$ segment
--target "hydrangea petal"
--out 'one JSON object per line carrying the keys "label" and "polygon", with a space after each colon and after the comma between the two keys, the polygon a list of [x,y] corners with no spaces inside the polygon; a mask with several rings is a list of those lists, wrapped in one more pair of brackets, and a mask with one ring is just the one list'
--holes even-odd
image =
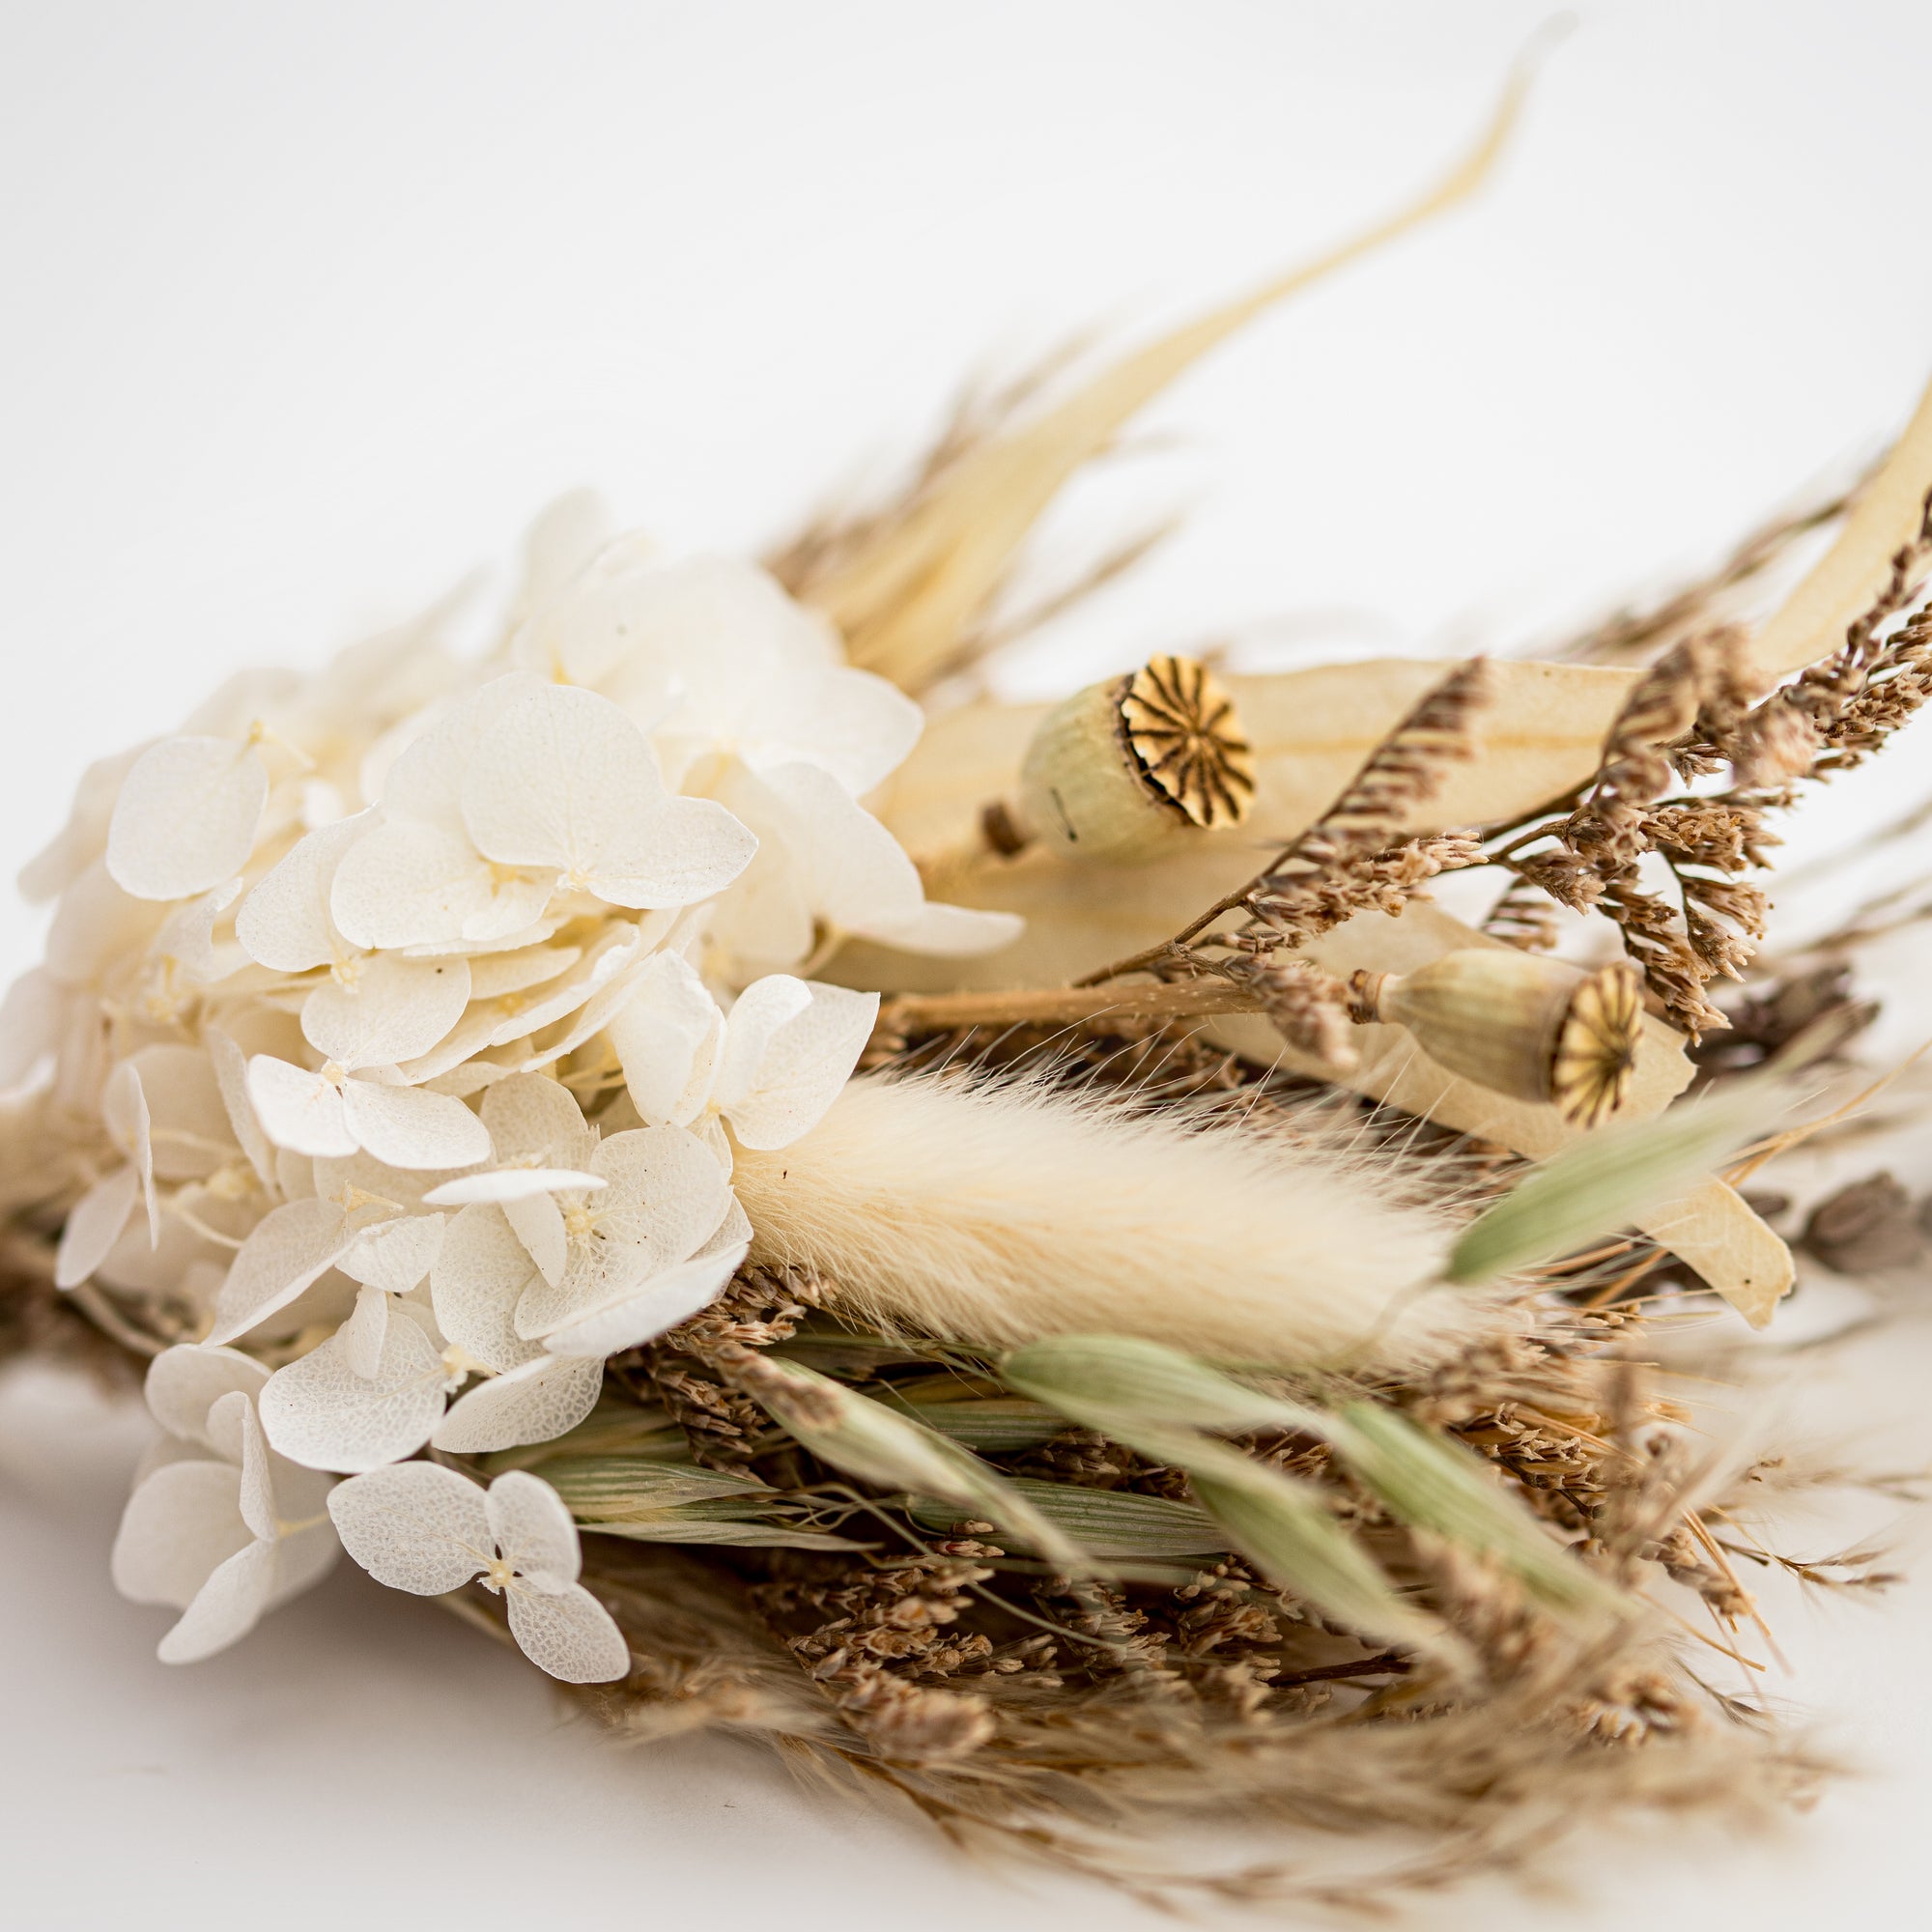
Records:
{"label": "hydrangea petal", "polygon": [[749,863],[756,841],[731,814],[711,801],[669,799],[643,734],[614,704],[591,692],[562,685],[535,685],[507,705],[479,747],[462,786],[464,819],[480,852],[501,865],[551,868],[613,903],[639,908],[685,905],[724,889]]}
{"label": "hydrangea petal", "polygon": [[225,738],[186,736],[163,739],[144,751],[124,779],[110,821],[106,848],[107,872],[130,895],[143,900],[175,900],[209,891],[245,869],[270,789],[267,771],[248,744]]}
{"label": "hydrangea petal", "polygon": [[607,1031],[622,1066],[628,1090],[639,1114],[648,1124],[684,1123],[703,1105],[714,1074],[718,1048],[724,1030],[724,1016],[696,971],[678,954],[666,951],[653,956],[642,970],[627,1003],[610,1020]]}
{"label": "hydrangea petal", "polygon": [[496,1550],[481,1487],[458,1473],[429,1463],[412,1463],[371,1470],[335,1486],[327,1505],[342,1544],[352,1558],[385,1586],[420,1595],[440,1595],[459,1588],[488,1567]]}
{"label": "hydrangea petal", "polygon": [[333,963],[347,952],[328,911],[332,880],[347,852],[371,829],[372,814],[365,812],[319,828],[302,838],[253,887],[236,917],[236,936],[249,957],[278,972],[298,973]]}
{"label": "hydrangea petal", "polygon": [[604,1358],[661,1336],[711,1303],[743,1263],[748,1248],[740,1244],[711,1255],[692,1260],[651,1275],[639,1286],[595,1310],[559,1324],[544,1338],[544,1347],[553,1353]]}
{"label": "hydrangea petal", "polygon": [[539,1074],[523,1072],[493,1085],[481,1102],[481,1116],[500,1162],[585,1170],[598,1144],[597,1133],[586,1125],[575,1095],[558,1082]]}
{"label": "hydrangea petal", "polygon": [[275,1451],[310,1468],[351,1473],[369,1470],[411,1455],[425,1444],[444,1409],[448,1374],[433,1342],[413,1321],[389,1320],[375,1377],[356,1375],[339,1334],[274,1373],[260,1398],[261,1421]]}
{"label": "hydrangea petal", "polygon": [[489,1133],[477,1116],[456,1098],[416,1088],[384,1085],[358,1077],[346,1081],[342,1094],[343,1115],[353,1142],[393,1167],[422,1170],[464,1168],[489,1159],[491,1151]]}
{"label": "hydrangea petal", "polygon": [[597,1191],[609,1185],[603,1177],[585,1172],[560,1168],[537,1167],[529,1168],[501,1168],[442,1183],[423,1196],[425,1204],[436,1207],[507,1203],[550,1196],[558,1191]]}
{"label": "hydrangea petal", "polygon": [[54,1286],[67,1291],[86,1281],[111,1253],[128,1223],[142,1193],[140,1176],[132,1166],[121,1165],[89,1188],[68,1212],[55,1258]]}
{"label": "hydrangea petal", "polygon": [[351,1318],[336,1331],[335,1339],[341,1346],[344,1360],[355,1376],[371,1381],[381,1373],[382,1353],[387,1337],[390,1296],[380,1289],[366,1285],[359,1289]]}
{"label": "hydrangea petal", "polygon": [[555,886],[554,871],[506,873],[481,857],[464,831],[394,814],[392,809],[345,858],[331,886],[330,914],[345,937],[359,946],[377,948],[413,947],[454,940],[488,940],[514,934],[540,920]]}
{"label": "hydrangea petal", "polygon": [[457,1399],[431,1438],[434,1447],[458,1454],[476,1454],[555,1439],[582,1421],[596,1406],[602,1384],[602,1360],[541,1355],[493,1378],[482,1380]]}
{"label": "hydrangea petal", "polygon": [[710,1153],[685,1129],[668,1126],[628,1130],[603,1141],[592,1159],[591,1169],[611,1181],[610,1192],[592,1204],[599,1234],[607,1240],[645,1246],[660,1265],[685,1259],[714,1230],[724,1213],[729,1197],[727,1184]]}
{"label": "hydrangea petal", "polygon": [[269,1605],[275,1575],[275,1546],[269,1542],[253,1541],[215,1568],[177,1623],[156,1647],[159,1661],[172,1664],[200,1662],[238,1641],[254,1628]]}
{"label": "hydrangea petal", "polygon": [[439,1326],[450,1343],[490,1367],[505,1372],[530,1358],[535,1350],[516,1334],[512,1317],[522,1295],[541,1278],[526,1250],[497,1208],[479,1205],[463,1208],[450,1223],[431,1274],[431,1299]]}
{"label": "hydrangea petal", "polygon": [[[568,1236],[560,1207],[552,1195],[544,1194],[507,1199],[501,1204],[504,1216],[545,1279],[553,1287],[561,1281],[568,1264]],[[598,1177],[599,1187],[609,1184]]]}
{"label": "hydrangea petal", "polygon": [[267,1213],[237,1252],[215,1302],[209,1343],[218,1348],[242,1335],[294,1300],[340,1259],[356,1237],[333,1201],[311,1198],[283,1204]]}
{"label": "hydrangea petal", "polygon": [[799,760],[813,763],[830,774],[855,798],[870,792],[905,760],[923,730],[924,715],[919,704],[883,676],[851,667],[820,667],[771,683],[753,694],[736,735],[753,765]]}
{"label": "hydrangea petal", "polygon": [[273,1580],[268,1605],[270,1609],[317,1583],[332,1568],[342,1550],[332,1523],[325,1516],[323,1520],[283,1535],[276,1543]]}
{"label": "hydrangea petal", "polygon": [[205,1445],[210,1443],[207,1428],[210,1411],[222,1397],[238,1391],[255,1399],[266,1384],[270,1371],[258,1361],[237,1350],[212,1345],[182,1344],[164,1350],[150,1364],[144,1386],[145,1399],[154,1417],[170,1435]]}
{"label": "hydrangea petal", "polygon": [[139,1069],[131,1061],[123,1061],[115,1066],[102,1092],[101,1118],[116,1145],[121,1149],[137,1177],[146,1205],[150,1246],[158,1246],[160,1232],[159,1205],[154,1179],[151,1115]]}
{"label": "hydrangea petal", "polygon": [[445,1225],[445,1216],[435,1214],[408,1215],[363,1230],[336,1264],[352,1279],[390,1294],[402,1294],[418,1286],[428,1274],[439,1251]]}
{"label": "hydrangea petal", "polygon": [[612,1682],[627,1676],[631,1666],[629,1645],[610,1614],[582,1585],[574,1584],[553,1596],[512,1586],[506,1594],[511,1632],[529,1660],[554,1678],[571,1683]]}
{"label": "hydrangea petal", "polygon": [[393,953],[376,953],[356,962],[350,976],[324,981],[309,994],[301,1013],[303,1036],[326,1058],[351,1069],[391,1065],[429,1053],[462,1018],[469,998],[470,978],[468,962],[460,957],[415,959]]}
{"label": "hydrangea petal", "polygon": [[50,1052],[63,1027],[69,992],[44,967],[37,967],[14,980],[0,1005],[0,1093],[6,1093],[25,1083]]}
{"label": "hydrangea petal", "polygon": [[110,1557],[110,1575],[118,1593],[136,1603],[163,1605],[185,1610],[217,1567],[255,1541],[240,1511],[241,1470],[231,1463],[209,1460],[183,1460],[161,1465],[137,1486],[126,1506]]}
{"label": "hydrangea petal", "polygon": [[[781,1004],[788,1015],[775,1028],[764,1027],[766,979],[749,987],[731,1012],[716,1100],[742,1145],[758,1150],[779,1150],[798,1140],[823,1117],[852,1073],[869,1038],[879,1007],[879,995],[816,983],[803,988],[808,998],[802,1009],[788,993]],[[749,1067],[738,1051],[740,1011],[756,997],[759,1008],[753,1030],[762,1039],[756,1059]]]}
{"label": "hydrangea petal", "polygon": [[565,1504],[552,1486],[526,1471],[511,1471],[494,1480],[486,1498],[486,1513],[498,1548],[515,1566],[522,1580],[546,1594],[563,1589],[576,1581],[582,1566],[577,1528]]}
{"label": "hydrangea petal", "polygon": [[270,1143],[290,1152],[313,1156],[345,1156],[355,1151],[359,1142],[347,1124],[341,1091],[320,1072],[306,1070],[279,1059],[258,1054],[248,1061],[246,1087],[248,1099]]}

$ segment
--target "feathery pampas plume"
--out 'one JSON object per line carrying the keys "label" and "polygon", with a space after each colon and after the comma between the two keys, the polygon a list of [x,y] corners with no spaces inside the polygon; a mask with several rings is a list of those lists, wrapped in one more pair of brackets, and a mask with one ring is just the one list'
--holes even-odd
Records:
{"label": "feathery pampas plume", "polygon": [[825,1273],[830,1309],[881,1328],[986,1349],[1007,1349],[1046,1335],[1112,1331],[1168,1343],[1230,1361],[1379,1376],[1423,1370],[1504,1325],[1495,1300],[1439,1283],[1456,1224],[1443,1212],[1402,1200],[1372,1155],[1254,1125],[1073,1095],[1041,1081],[975,1082],[924,1074],[852,1081],[811,1133],[780,1153],[739,1155],[733,1182],[755,1229],[754,1258]]}

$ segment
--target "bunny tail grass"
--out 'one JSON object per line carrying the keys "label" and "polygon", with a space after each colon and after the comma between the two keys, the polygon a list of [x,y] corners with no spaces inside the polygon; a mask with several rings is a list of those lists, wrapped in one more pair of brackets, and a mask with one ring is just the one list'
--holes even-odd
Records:
{"label": "bunny tail grass", "polygon": [[1023,1082],[982,1083],[920,1077],[853,1081],[818,1127],[781,1153],[742,1152],[733,1182],[758,1235],[755,1258],[821,1272],[833,1312],[887,1329],[983,1348],[1009,1348],[1049,1335],[1100,1330],[1156,1340],[1229,1362],[1403,1374],[1439,1360],[1504,1321],[1496,1300],[1436,1284],[1455,1231],[1448,1217],[1401,1202],[1365,1154],[1327,1151],[1255,1130],[1188,1123]]}

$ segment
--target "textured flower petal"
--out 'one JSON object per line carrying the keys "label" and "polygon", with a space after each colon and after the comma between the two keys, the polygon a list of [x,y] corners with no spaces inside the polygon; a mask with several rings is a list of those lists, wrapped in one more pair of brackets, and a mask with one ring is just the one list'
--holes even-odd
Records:
{"label": "textured flower petal", "polygon": [[248,1099],[270,1141],[282,1150],[312,1156],[344,1155],[355,1152],[358,1143],[346,1122],[342,1094],[327,1078],[276,1058],[257,1054],[248,1061],[246,1088]]}
{"label": "textured flower petal", "polygon": [[275,1181],[273,1150],[255,1114],[247,1090],[247,1056],[228,1033],[209,1025],[202,1032],[232,1135],[261,1180],[272,1187]]}
{"label": "textured flower petal", "polygon": [[128,1499],[112,1550],[110,1568],[114,1588],[130,1601],[185,1609],[217,1567],[255,1541],[240,1511],[241,1469],[230,1463],[188,1459],[165,1464],[144,1478]]}
{"label": "textured flower petal", "polygon": [[695,970],[678,954],[666,952],[654,955],[643,967],[628,1000],[607,1025],[611,1044],[618,1055],[633,1102],[647,1124],[684,1123],[703,1106],[715,1070],[718,1048],[724,1033],[724,1016]]}
{"label": "textured flower petal", "polygon": [[217,1348],[245,1333],[293,1301],[345,1254],[356,1237],[337,1204],[329,1200],[312,1198],[280,1205],[264,1217],[237,1252],[215,1302],[210,1342]]}
{"label": "textured flower petal", "polygon": [[[561,1281],[568,1263],[568,1238],[563,1216],[556,1201],[550,1194],[514,1198],[501,1203],[504,1216],[545,1279],[552,1286]],[[600,1187],[608,1184],[599,1177]]]}
{"label": "textured flower petal", "polygon": [[644,735],[614,704],[588,690],[532,681],[502,710],[481,740],[462,781],[463,820],[480,853],[502,865],[549,868],[583,884],[596,872],[606,838],[627,836],[628,828],[654,815],[667,797]]}
{"label": "textured flower petal", "polygon": [[602,1177],[578,1170],[545,1167],[497,1169],[446,1181],[423,1196],[425,1204],[435,1207],[506,1203],[547,1197],[558,1191],[596,1191],[609,1184]]}
{"label": "textured flower petal", "polygon": [[436,1347],[415,1321],[390,1319],[374,1377],[356,1375],[339,1334],[273,1374],[260,1400],[261,1418],[270,1441],[278,1453],[310,1468],[347,1472],[366,1471],[410,1456],[426,1443],[444,1410],[447,1375]]}
{"label": "textured flower petal", "polygon": [[577,1581],[581,1569],[581,1548],[575,1522],[555,1490],[527,1471],[512,1471],[495,1479],[486,1497],[486,1513],[497,1547],[530,1587],[546,1593],[560,1591]]}
{"label": "textured flower petal", "polygon": [[682,1128],[667,1126],[629,1130],[604,1140],[593,1156],[591,1168],[610,1181],[610,1192],[592,1204],[599,1235],[606,1240],[647,1247],[659,1266],[683,1260],[712,1232],[724,1214],[730,1195],[714,1158],[694,1136]]}
{"label": "textured flower petal", "polygon": [[69,1210],[56,1254],[54,1279],[56,1287],[67,1291],[89,1279],[116,1245],[142,1194],[140,1177],[132,1166],[122,1165],[94,1184]]}
{"label": "textured flower petal", "polygon": [[425,1279],[436,1258],[445,1229],[445,1217],[440,1214],[404,1216],[362,1231],[336,1264],[352,1279],[390,1294],[407,1293]]}
{"label": "textured flower petal", "polygon": [[415,819],[388,816],[351,850],[336,873],[330,895],[330,914],[345,937],[363,947],[392,948],[501,937],[519,931],[540,919],[554,888],[554,872],[506,874],[479,856],[466,832]]}
{"label": "textured flower petal", "polygon": [[603,847],[597,868],[587,879],[588,888],[609,902],[634,909],[672,908],[697,903],[724,890],[745,871],[756,851],[756,837],[722,805],[712,800],[672,798],[646,822],[627,822],[614,829]]}
{"label": "textured flower petal", "polygon": [[[789,982],[808,996],[801,1009],[788,990],[770,1000],[762,993],[774,980],[762,979],[748,989],[733,1009],[727,1032],[716,1100],[743,1146],[773,1151],[790,1145],[819,1122],[851,1075],[869,1037],[879,1006],[879,996],[818,983]],[[739,1047],[741,1010],[755,1000],[757,1009],[751,1017],[757,1058],[748,1066]],[[776,1028],[766,1025],[772,1010],[787,1013]]]}
{"label": "textured flower petal", "polygon": [[211,1410],[210,1433],[217,1437],[233,1429],[241,1473],[239,1507],[242,1519],[255,1538],[271,1543],[280,1533],[270,1468],[270,1455],[253,1399],[240,1390],[220,1398]]}
{"label": "textured flower petal", "polygon": [[749,864],[756,841],[729,813],[710,801],[668,799],[644,734],[613,703],[586,690],[550,684],[531,688],[509,705],[485,736],[463,782],[464,819],[479,850],[501,865],[553,869],[613,903],[639,908],[685,905],[721,890]]}
{"label": "textured flower petal", "polygon": [[534,945],[471,960],[471,1000],[496,999],[551,983],[578,963],[583,952],[581,947]]}
{"label": "textured flower petal", "polygon": [[450,1343],[490,1367],[504,1372],[534,1356],[534,1346],[516,1335],[513,1315],[522,1295],[541,1278],[532,1260],[497,1208],[480,1205],[465,1208],[449,1225],[431,1275],[431,1300],[440,1328]]}
{"label": "textured flower petal", "polygon": [[310,993],[302,1010],[302,1033],[319,1053],[350,1069],[391,1065],[429,1053],[463,1016],[469,998],[470,977],[468,962],[461,957],[412,958],[379,952],[356,962],[350,978],[324,981]]}
{"label": "textured flower petal", "polygon": [[386,1586],[421,1595],[440,1595],[461,1587],[488,1567],[496,1551],[481,1487],[453,1471],[432,1463],[414,1463],[372,1470],[335,1486],[327,1505],[344,1548],[355,1561]]}
{"label": "textured flower petal", "polygon": [[476,1454],[556,1439],[585,1418],[594,1409],[602,1385],[602,1360],[539,1356],[498,1377],[480,1381],[454,1403],[432,1437],[434,1447],[458,1454]]}
{"label": "textured flower petal", "polygon": [[490,1158],[490,1137],[480,1119],[458,1099],[416,1088],[382,1085],[359,1077],[346,1082],[342,1095],[344,1118],[355,1143],[389,1165],[407,1169],[451,1169],[474,1165]]}
{"label": "textured flower petal", "polygon": [[333,1566],[342,1549],[332,1522],[325,1515],[322,1521],[286,1534],[275,1544],[275,1564],[269,1607],[272,1608],[319,1582]]}
{"label": "textured flower petal", "polygon": [[536,1074],[518,1074],[493,1085],[481,1102],[481,1118],[490,1134],[499,1162],[586,1170],[599,1139],[586,1124],[576,1097],[557,1081]]}
{"label": "textured flower petal", "polygon": [[145,1398],[155,1418],[171,1435],[211,1447],[207,1428],[210,1411],[220,1398],[238,1391],[256,1399],[269,1378],[270,1371],[252,1357],[229,1348],[207,1345],[180,1345],[162,1351],[150,1365],[145,1383]]}
{"label": "textured flower petal", "polygon": [[251,1631],[269,1605],[275,1582],[275,1544],[254,1541],[217,1567],[157,1648],[159,1661],[172,1664],[200,1662],[234,1643]]}
{"label": "textured flower petal", "polygon": [[924,715],[919,704],[884,677],[852,667],[817,667],[779,681],[755,696],[736,734],[753,765],[802,760],[825,769],[854,797],[869,793],[905,760],[923,730]]}
{"label": "textured flower petal", "polygon": [[64,1026],[69,991],[43,967],[37,967],[14,980],[0,1005],[0,1093],[6,1093],[25,1083],[52,1049]]}
{"label": "textured flower petal", "polygon": [[302,838],[262,879],[245,898],[236,919],[236,937],[252,959],[278,972],[298,973],[331,964],[348,952],[329,913],[331,883],[346,854],[370,831],[374,816],[367,811],[326,825]]}
{"label": "textured flower petal", "polygon": [[129,1060],[116,1065],[101,1094],[101,1118],[111,1136],[137,1175],[146,1205],[150,1246],[158,1245],[160,1231],[159,1206],[154,1179],[151,1115],[138,1067]]}
{"label": "textured flower petal", "polygon": [[391,1297],[380,1290],[366,1285],[359,1289],[352,1316],[335,1333],[347,1364],[355,1376],[372,1380],[381,1373],[382,1353],[387,1335]]}
{"label": "textured flower petal", "polygon": [[212,737],[174,737],[153,744],[128,771],[116,801],[107,838],[106,866],[115,881],[135,897],[146,900],[179,900],[211,890],[245,869],[270,789],[266,768],[245,742]]}
{"label": "textured flower petal", "polygon": [[567,1683],[613,1682],[628,1675],[631,1666],[629,1646],[610,1614],[582,1586],[574,1584],[559,1594],[546,1595],[513,1586],[507,1593],[510,1629],[527,1657],[552,1676]]}
{"label": "textured flower petal", "polygon": [[743,1263],[748,1248],[741,1245],[655,1273],[632,1293],[560,1325],[544,1338],[544,1347],[553,1353],[604,1358],[656,1338],[701,1310],[716,1297]]}
{"label": "textured flower petal", "polygon": [[163,1041],[138,1049],[125,1064],[136,1074],[148,1118],[147,1130],[153,1173],[162,1180],[203,1179],[224,1165],[237,1150],[213,1059],[200,1047]]}
{"label": "textured flower petal", "polygon": [[180,905],[167,918],[153,941],[152,955],[198,984],[210,983],[239,966],[242,961],[224,956],[228,950],[216,948],[213,935],[221,916],[240,895],[243,883],[239,877]]}

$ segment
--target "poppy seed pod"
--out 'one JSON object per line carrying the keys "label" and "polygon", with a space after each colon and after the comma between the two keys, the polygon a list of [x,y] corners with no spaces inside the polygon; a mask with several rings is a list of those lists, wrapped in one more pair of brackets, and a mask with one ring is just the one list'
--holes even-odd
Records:
{"label": "poppy seed pod", "polygon": [[1017,829],[1026,839],[1038,839],[1065,857],[1129,860],[1152,855],[1190,831],[1238,826],[1248,815],[1255,790],[1252,755],[1232,699],[1206,667],[1193,660],[1167,656],[1153,658],[1140,671],[1085,688],[1043,718],[1028,749],[1022,772]]}
{"label": "poppy seed pod", "polygon": [[1628,962],[1617,961],[1586,976],[1556,960],[1508,949],[1471,948],[1450,952],[1409,975],[1357,973],[1351,981],[1351,1018],[1402,1025],[1441,1066],[1509,1097],[1555,1105],[1566,1120],[1577,1125],[1594,1126],[1615,1111],[1628,1093],[1642,1018],[1639,976]]}

